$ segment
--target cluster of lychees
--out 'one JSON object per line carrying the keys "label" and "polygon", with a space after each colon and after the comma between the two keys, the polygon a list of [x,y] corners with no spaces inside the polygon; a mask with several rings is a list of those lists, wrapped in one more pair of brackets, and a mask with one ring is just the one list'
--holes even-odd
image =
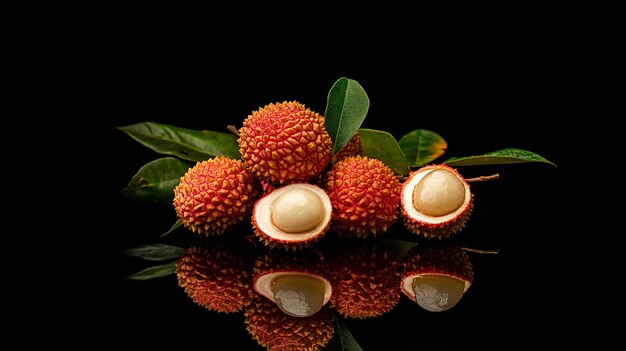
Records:
{"label": "cluster of lychees", "polygon": [[325,118],[295,101],[267,105],[247,117],[239,131],[239,144],[242,160],[219,157],[198,163],[186,173],[175,190],[174,205],[179,218],[185,227],[194,232],[209,235],[220,233],[242,220],[250,220],[262,242],[272,247],[299,248],[319,240],[330,227],[340,235],[360,238],[385,232],[398,218],[400,203],[402,216],[409,231],[429,237],[445,237],[462,228],[472,208],[472,197],[467,184],[455,170],[444,165],[433,165],[418,169],[402,185],[389,167],[376,159],[360,156],[360,141],[358,133],[335,155],[331,155],[332,141],[324,126]]}
{"label": "cluster of lychees", "polygon": [[[327,303],[344,318],[364,318],[380,316],[396,306],[402,292],[425,308],[436,311],[452,307],[472,282],[471,266],[464,252],[443,247],[434,251],[422,250],[409,256],[401,277],[399,263],[387,248],[364,240],[335,248],[327,262],[306,251],[298,251],[297,255],[281,249],[296,249],[307,247],[321,239],[329,229],[343,237],[364,238],[384,233],[401,216],[410,232],[428,237],[443,238],[461,229],[471,212],[472,198],[468,185],[455,170],[443,164],[424,167],[414,172],[402,183],[390,168],[379,160],[361,155],[360,137],[358,133],[336,154],[332,154],[333,145],[322,116],[294,101],[266,105],[248,116],[239,130],[240,160],[221,156],[198,163],[187,171],[175,189],[174,204],[178,217],[186,228],[203,236],[215,236],[243,221],[250,221],[259,240],[270,248],[278,247],[253,262],[231,250],[223,243],[207,239],[188,247],[178,261],[176,270],[179,284],[195,302],[211,310],[229,313],[245,309],[246,325],[252,337],[269,350],[316,350],[327,344],[333,333],[333,314]],[[441,301],[432,292],[432,286],[457,294]]]}

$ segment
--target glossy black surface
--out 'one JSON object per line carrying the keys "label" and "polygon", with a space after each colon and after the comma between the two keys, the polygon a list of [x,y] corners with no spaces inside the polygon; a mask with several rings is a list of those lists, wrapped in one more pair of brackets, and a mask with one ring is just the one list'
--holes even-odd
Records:
{"label": "glossy black surface", "polygon": [[[364,350],[457,350],[470,348],[505,349],[517,344],[536,345],[543,338],[555,340],[554,325],[560,321],[564,304],[560,298],[568,282],[562,273],[569,264],[561,258],[569,233],[560,228],[562,190],[563,156],[559,143],[560,128],[544,123],[558,111],[558,97],[553,89],[560,84],[560,71],[550,71],[551,61],[536,62],[521,66],[505,59],[496,63],[457,66],[452,62],[432,71],[405,57],[377,64],[376,60],[345,65],[298,63],[298,57],[280,63],[235,65],[225,60],[203,65],[200,59],[151,60],[142,54],[141,59],[119,58],[110,79],[115,83],[107,109],[111,117],[111,128],[149,120],[188,128],[225,131],[228,124],[239,125],[250,112],[270,102],[297,100],[323,114],[328,91],[337,78],[344,76],[357,80],[369,95],[371,106],[363,127],[389,131],[397,138],[414,129],[422,128],[438,132],[448,143],[448,151],[438,162],[453,156],[473,155],[509,147],[517,147],[535,152],[558,164],[559,168],[541,164],[459,167],[460,173],[467,177],[500,173],[500,180],[472,185],[476,208],[465,229],[452,237],[461,244],[474,248],[501,251],[498,255],[470,254],[474,269],[474,283],[458,305],[448,312],[428,313],[403,296],[394,310],[380,318],[344,321]],[[122,250],[131,246],[156,242],[175,220],[173,208],[151,208],[124,198],[119,192],[142,165],[160,156],[115,129],[111,133],[111,220],[116,231],[110,234],[111,283],[115,288],[112,299],[115,303],[116,335],[135,346],[168,343],[211,349],[223,341],[234,350],[263,350],[246,333],[242,313],[227,315],[208,311],[193,303],[178,286],[174,276],[142,282],[125,280],[126,276],[147,266],[148,262],[123,256]],[[415,239],[398,223],[385,235],[408,240]]]}

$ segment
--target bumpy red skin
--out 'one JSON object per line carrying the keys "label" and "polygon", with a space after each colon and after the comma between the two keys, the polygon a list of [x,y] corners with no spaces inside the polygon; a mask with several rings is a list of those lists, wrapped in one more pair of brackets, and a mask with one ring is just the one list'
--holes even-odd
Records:
{"label": "bumpy red skin", "polygon": [[[401,211],[405,226],[408,230],[415,234],[421,235],[428,239],[441,239],[450,237],[453,234],[462,230],[465,226],[473,210],[474,202],[472,193],[467,209],[456,217],[446,222],[434,224],[414,219],[410,217],[404,206],[410,205],[401,202]],[[425,171],[431,169],[445,169],[455,174],[463,182],[464,186],[469,187],[467,183],[457,170],[444,164],[431,165],[420,168],[418,171]],[[406,190],[406,186],[411,178],[417,172],[412,172],[402,186],[402,194]]]}
{"label": "bumpy red skin", "polygon": [[333,291],[331,298],[332,305],[340,315],[347,318],[356,318],[360,319],[381,316],[394,308],[400,299],[400,288],[399,265],[393,254],[382,245],[362,242],[358,244],[343,245],[332,257],[330,274]]}
{"label": "bumpy red skin", "polygon": [[179,286],[181,286],[194,302],[210,310],[225,313],[231,313],[240,311],[252,302],[253,292],[251,274],[251,261],[237,254],[222,243],[214,240],[210,241],[206,239],[187,248],[176,263],[176,271]]}
{"label": "bumpy red skin", "polygon": [[[417,276],[427,274],[437,274],[450,276],[465,281],[467,291],[473,280],[473,267],[466,252],[457,246],[444,244],[431,244],[433,245],[420,246],[413,249],[408,255],[403,264],[401,278],[403,282],[407,279],[412,279]],[[414,293],[406,289],[404,284],[401,284],[402,292],[414,302]]]}
{"label": "bumpy red skin", "polygon": [[350,237],[365,237],[385,232],[394,223],[398,217],[397,209],[399,204],[400,198],[401,185],[391,169],[378,160],[366,157],[353,156],[336,163],[326,174],[323,180],[322,185],[330,197],[333,208],[333,219],[331,226],[339,235]]}
{"label": "bumpy red skin", "polygon": [[360,156],[362,151],[361,146],[361,139],[359,133],[357,132],[340,151],[335,154],[332,159],[333,163],[339,162],[347,157],[354,156]]}
{"label": "bumpy red skin", "polygon": [[305,182],[312,180],[322,172],[331,160],[332,141],[324,126],[324,118],[296,101],[286,102],[270,104],[253,112],[243,123],[243,127],[239,129],[240,136],[238,140],[242,159],[248,169],[260,179],[275,184],[283,184],[301,181]]}
{"label": "bumpy red skin", "polygon": [[186,228],[199,234],[212,235],[223,233],[226,229],[248,217],[252,210],[254,203],[262,191],[260,183],[252,174],[245,169],[242,162],[224,157],[218,157],[205,161],[199,162],[180,178],[180,183],[174,190],[174,199],[173,203],[178,217]]}
{"label": "bumpy red skin", "polygon": [[276,189],[276,186],[268,182],[262,181],[261,180],[262,192],[263,196],[269,194]]}
{"label": "bumpy red skin", "polygon": [[334,332],[333,315],[330,309],[326,306],[310,317],[294,317],[284,314],[273,302],[258,296],[245,311],[245,321],[248,331],[254,340],[269,351],[318,351],[328,344]]}

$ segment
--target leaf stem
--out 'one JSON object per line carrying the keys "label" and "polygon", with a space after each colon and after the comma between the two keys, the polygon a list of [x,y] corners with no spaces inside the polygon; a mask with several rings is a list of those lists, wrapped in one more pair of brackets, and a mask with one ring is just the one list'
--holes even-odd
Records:
{"label": "leaf stem", "polygon": [[240,134],[237,128],[233,125],[227,125],[227,128],[230,132],[239,137],[240,135]]}
{"label": "leaf stem", "polygon": [[461,247],[461,249],[465,251],[483,254],[498,254],[499,252],[499,250],[486,250],[473,248],[465,247]]}
{"label": "leaf stem", "polygon": [[485,182],[498,179],[500,177],[498,172],[495,174],[487,176],[481,176],[474,178],[465,179],[466,182],[469,183]]}

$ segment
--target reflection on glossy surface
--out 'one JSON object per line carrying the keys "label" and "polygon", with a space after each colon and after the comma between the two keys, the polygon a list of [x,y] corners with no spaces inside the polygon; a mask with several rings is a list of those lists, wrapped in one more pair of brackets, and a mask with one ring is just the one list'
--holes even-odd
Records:
{"label": "reflection on glossy surface", "polygon": [[416,302],[423,308],[431,312],[438,312],[445,311],[455,306],[463,296],[465,285],[464,281],[456,278],[444,275],[439,275],[429,274],[419,276],[414,279],[412,284]]}
{"label": "reflection on glossy surface", "polygon": [[325,285],[320,279],[309,276],[287,275],[280,275],[272,281],[272,292],[276,303],[283,312],[291,316],[298,317],[307,317],[313,315],[321,309],[324,303]]}
{"label": "reflection on glossy surface", "polygon": [[295,317],[305,317],[314,314],[331,299],[332,289],[328,276],[328,265],[325,260],[321,260],[319,255],[313,252],[305,250],[296,252],[285,252],[281,250],[271,250],[256,260],[254,269],[253,280],[254,289],[259,295],[277,304],[283,312]]}
{"label": "reflection on glossy surface", "polygon": [[402,279],[402,292],[421,307],[430,312],[439,312],[448,310],[456,305],[470,286],[473,280],[473,267],[466,252],[456,245],[438,243],[427,245],[419,245],[409,252],[403,264]]}
{"label": "reflection on glossy surface", "polygon": [[333,287],[333,294],[331,299],[334,307],[341,316],[349,318],[362,318],[379,317],[393,309],[399,301],[400,295],[400,281],[398,271],[398,263],[392,252],[380,242],[355,241],[351,240],[336,246],[329,256],[331,263],[331,280]]}
{"label": "reflection on glossy surface", "polygon": [[251,268],[250,260],[245,257],[241,248],[235,249],[221,240],[210,238],[202,238],[197,240],[185,250],[177,262],[176,271],[179,286],[183,287],[188,296],[196,303],[210,310],[227,313],[238,312],[250,303],[252,299]]}
{"label": "reflection on glossy surface", "polygon": [[266,347],[268,351],[288,350],[299,351],[308,351],[319,350],[329,342],[334,332],[333,315],[329,308],[325,307],[315,314],[309,317],[293,317],[284,313],[271,301],[259,295],[245,311],[245,323],[250,336],[262,346]]}
{"label": "reflection on glossy surface", "polygon": [[[385,316],[398,304],[402,291],[408,298],[426,311],[439,312],[450,310],[458,304],[473,280],[473,268],[466,251],[453,244],[429,241],[416,244],[394,240],[352,240],[335,238],[331,246],[295,251],[256,249],[256,261],[251,265],[251,251],[247,251],[246,240],[219,237],[195,239],[185,250],[177,262],[177,274],[180,285],[195,302],[212,311],[231,313],[245,310],[245,326],[253,339],[268,350],[322,350],[334,333],[333,315],[359,319]],[[403,257],[401,266],[397,257]]]}

